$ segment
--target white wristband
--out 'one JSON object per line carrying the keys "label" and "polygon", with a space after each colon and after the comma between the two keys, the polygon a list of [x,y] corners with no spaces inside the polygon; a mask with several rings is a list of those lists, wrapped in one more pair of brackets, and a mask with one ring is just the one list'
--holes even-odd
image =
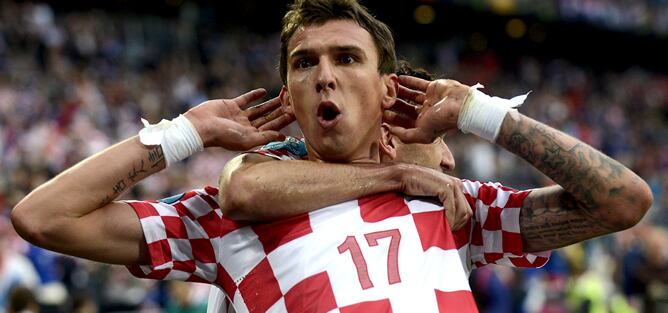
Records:
{"label": "white wristband", "polygon": [[464,133],[472,133],[491,142],[495,142],[506,114],[523,104],[529,93],[515,97],[511,99],[505,99],[497,97],[490,97],[477,89],[485,87],[480,84],[477,84],[469,88],[469,93],[465,99],[458,118],[458,128]]}
{"label": "white wristband", "polygon": [[139,131],[139,138],[141,143],[145,145],[161,145],[167,166],[182,160],[199,151],[203,150],[203,143],[198,133],[190,121],[184,115],[180,115],[172,120],[163,120],[157,124],[151,125],[143,118],[141,120],[145,127]]}

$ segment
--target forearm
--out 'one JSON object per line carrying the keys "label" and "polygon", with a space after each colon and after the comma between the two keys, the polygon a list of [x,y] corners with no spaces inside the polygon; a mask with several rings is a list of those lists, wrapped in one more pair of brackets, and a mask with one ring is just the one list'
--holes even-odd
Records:
{"label": "forearm", "polygon": [[588,210],[581,207],[571,194],[557,185],[533,190],[525,200],[521,209],[519,218],[520,227],[523,240],[523,252],[536,252],[556,249],[612,232],[616,229],[608,225],[599,215],[596,210]]}
{"label": "forearm", "polygon": [[[113,146],[85,160],[65,171],[33,191],[18,204],[16,209],[21,210],[22,207],[27,207],[39,216],[45,218],[62,216],[71,217],[81,217],[111,202],[139,181],[165,167],[162,151],[159,146],[147,147],[140,143],[137,136],[135,136]],[[62,201],[54,201],[54,199],[67,199]]]}
{"label": "forearm", "polygon": [[579,210],[591,220],[600,223],[610,232],[630,227],[642,217],[651,204],[652,196],[647,184],[633,172],[618,162],[580,141],[563,133],[516,112],[511,112],[504,119],[498,138],[497,143],[509,151],[523,158],[563,188],[574,201],[558,204],[557,208],[565,209],[569,206]]}
{"label": "forearm", "polygon": [[[244,166],[229,164],[236,170],[225,170],[221,178],[220,198],[224,213],[235,219],[262,221],[291,216],[335,204],[382,192],[397,191],[401,189],[399,166],[374,164],[333,164],[294,160],[296,161],[270,161]],[[241,158],[231,162],[243,162]]]}

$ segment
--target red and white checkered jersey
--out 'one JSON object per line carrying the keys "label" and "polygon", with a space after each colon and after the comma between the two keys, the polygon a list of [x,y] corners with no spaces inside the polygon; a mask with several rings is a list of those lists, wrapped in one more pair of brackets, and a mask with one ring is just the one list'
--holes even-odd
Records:
{"label": "red and white checkered jersey", "polygon": [[[243,225],[223,217],[216,201],[217,189],[209,187],[158,202],[129,202],[140,218],[151,259],[151,265],[130,267],[132,273],[138,277],[206,282],[220,287],[225,291],[237,312],[367,312],[371,311],[422,312],[475,312],[476,308],[469,288],[464,263],[470,268],[489,263],[500,263],[518,266],[538,266],[545,263],[546,258],[521,254],[521,238],[517,230],[503,224],[507,217],[517,220],[517,215],[504,213],[508,209],[517,209],[528,192],[514,192],[493,184],[480,184],[477,194],[467,194],[476,204],[476,217],[485,209],[487,217],[453,234],[446,221],[443,208],[437,203],[402,197],[393,193],[381,194],[339,204],[287,219],[263,224]],[[465,182],[467,191],[478,183]],[[495,201],[484,200],[494,195]],[[471,238],[467,245],[462,238]]]}
{"label": "red and white checkered jersey", "polygon": [[419,200],[407,200],[394,193],[381,194],[339,204],[271,223],[243,225],[223,217],[216,202],[217,190],[209,188],[188,192],[175,199],[159,202],[128,202],[138,214],[147,242],[151,265],[129,267],[132,273],[141,278],[171,279],[210,283],[222,287],[238,312],[477,312],[465,272],[456,249],[454,238],[439,205]]}
{"label": "red and white checkered jersey", "polygon": [[[522,252],[522,243],[519,224],[519,214],[524,200],[530,191],[519,191],[504,187],[498,183],[484,183],[462,179],[466,198],[474,213],[470,221],[461,229],[454,233],[455,243],[468,276],[472,269],[488,264],[497,264],[518,267],[542,267],[548,260],[550,251],[530,254]],[[308,158],[304,138],[288,137],[284,141],[270,143],[252,152],[279,160],[295,160]]]}

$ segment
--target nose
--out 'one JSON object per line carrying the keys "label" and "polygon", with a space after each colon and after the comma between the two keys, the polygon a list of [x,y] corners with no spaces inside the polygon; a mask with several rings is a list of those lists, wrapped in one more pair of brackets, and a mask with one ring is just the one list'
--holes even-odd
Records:
{"label": "nose", "polygon": [[316,90],[319,93],[325,90],[336,90],[336,82],[333,70],[335,69],[332,64],[325,58],[325,60],[321,60],[318,65],[317,73]]}

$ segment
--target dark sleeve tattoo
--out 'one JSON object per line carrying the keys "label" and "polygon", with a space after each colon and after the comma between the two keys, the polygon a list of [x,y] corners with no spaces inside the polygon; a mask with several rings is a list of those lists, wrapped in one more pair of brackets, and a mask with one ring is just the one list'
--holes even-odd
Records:
{"label": "dark sleeve tattoo", "polygon": [[520,212],[520,224],[525,252],[533,252],[551,250],[612,232],[614,229],[606,225],[599,218],[580,203],[569,193],[558,186],[536,189],[526,198]]}
{"label": "dark sleeve tattoo", "polygon": [[498,144],[529,162],[541,172],[560,185],[533,191],[526,199],[520,215],[520,227],[524,237],[526,251],[538,251],[552,249],[616,231],[623,227],[616,224],[615,216],[619,209],[604,204],[614,203],[623,206],[632,202],[632,196],[625,190],[630,181],[640,180],[621,164],[589,146],[573,138],[519,114],[513,116],[507,116],[498,139]]}

